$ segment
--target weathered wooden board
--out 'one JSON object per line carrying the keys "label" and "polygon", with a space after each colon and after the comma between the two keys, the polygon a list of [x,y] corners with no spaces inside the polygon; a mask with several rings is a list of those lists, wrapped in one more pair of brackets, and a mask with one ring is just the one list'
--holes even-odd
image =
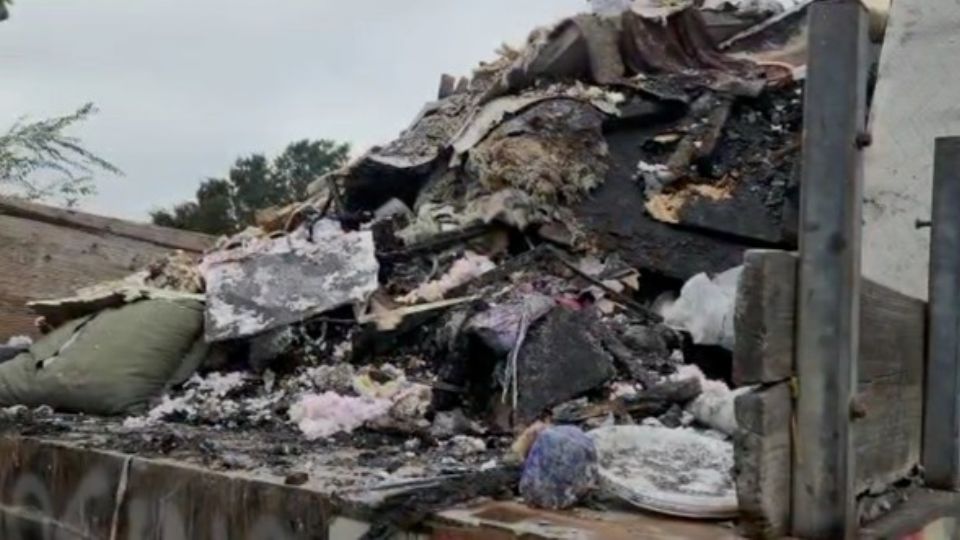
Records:
{"label": "weathered wooden board", "polygon": [[12,216],[67,227],[73,229],[132,239],[172,250],[177,249],[193,252],[201,252],[210,247],[213,240],[209,235],[193,232],[173,229],[91,214],[78,211],[47,206],[4,197],[0,197],[0,215]]}
{"label": "weathered wooden board", "polygon": [[[926,322],[925,303],[863,279],[861,285],[857,401],[865,416],[853,422],[853,441],[856,463],[854,476],[856,492],[862,492],[873,484],[886,484],[906,476],[919,461],[921,449]],[[737,347],[734,357],[734,373],[738,384],[770,383],[789,379],[793,374],[791,367],[795,319],[790,292],[795,286],[795,255],[773,251],[750,251],[745,259],[745,266],[738,292]],[[763,513],[746,521],[758,531],[756,524],[774,523],[781,500],[775,489],[759,484],[760,503],[751,503],[747,516],[759,509]],[[768,439],[751,436],[739,441],[738,452],[772,452],[759,458],[738,456],[738,463],[777,464],[778,447]],[[775,386],[759,394],[749,394],[736,404],[738,416],[754,411],[771,411],[771,396],[781,386]],[[789,485],[790,469],[788,460],[780,479],[767,481],[769,485]],[[740,419],[754,434],[751,421]],[[769,437],[783,436],[775,429]],[[784,421],[780,428],[786,429],[788,422]]]}
{"label": "weathered wooden board", "polygon": [[866,416],[855,422],[853,438],[857,459],[855,480],[858,491],[862,491],[872,482],[888,483],[903,477],[920,461],[923,409],[923,385],[926,333],[926,303],[863,279],[861,295],[861,328],[859,346],[858,400]]}
{"label": "weathered wooden board", "polygon": [[960,278],[960,221],[957,214],[960,203],[960,137],[937,138],[934,172],[934,191],[930,265],[930,309],[928,354],[926,372],[932,375],[926,380],[923,462],[927,484],[938,489],[957,490],[960,486],[960,387]]}
{"label": "weathered wooden board", "polygon": [[739,523],[743,533],[750,538],[771,539],[780,538],[789,531],[791,506],[791,474],[792,452],[791,442],[792,398],[789,383],[781,383],[774,386],[761,389],[739,396],[735,404],[736,417],[740,430],[734,438],[735,450],[735,475],[740,513]]}
{"label": "weathered wooden board", "polygon": [[744,265],[737,292],[734,327],[737,336],[733,358],[733,382],[738,386],[784,381],[794,374],[794,331],[796,303],[795,299],[797,259],[794,253],[772,250],[750,250],[744,254]]}
{"label": "weathered wooden board", "polygon": [[805,89],[798,279],[796,365],[800,389],[796,405],[797,431],[795,442],[800,458],[794,461],[792,528],[796,536],[821,539],[853,538],[856,526],[855,435],[850,420],[851,399],[856,389],[858,353],[860,270],[861,182],[859,141],[864,129],[868,41],[866,12],[857,0],[821,0],[810,7],[808,72]]}
{"label": "weathered wooden board", "polygon": [[[172,251],[168,246],[86,227],[75,228],[62,221],[58,224],[47,221],[7,215],[0,209],[0,339],[17,334],[35,335],[33,324],[34,317],[25,306],[26,301],[69,295],[79,288],[103,281],[120,278],[140,269],[153,260]],[[207,237],[211,244],[214,239]]]}

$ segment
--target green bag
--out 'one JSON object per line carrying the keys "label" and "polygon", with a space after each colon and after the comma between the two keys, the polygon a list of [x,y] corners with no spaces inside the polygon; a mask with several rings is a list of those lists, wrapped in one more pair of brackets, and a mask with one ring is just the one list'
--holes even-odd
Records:
{"label": "green bag", "polygon": [[124,414],[160,395],[167,386],[182,382],[195,371],[208,350],[202,338],[203,322],[203,303],[193,299],[146,299],[67,322],[35,343],[28,351],[0,365],[0,406],[24,405],[32,407],[48,405],[59,411],[106,415]]}

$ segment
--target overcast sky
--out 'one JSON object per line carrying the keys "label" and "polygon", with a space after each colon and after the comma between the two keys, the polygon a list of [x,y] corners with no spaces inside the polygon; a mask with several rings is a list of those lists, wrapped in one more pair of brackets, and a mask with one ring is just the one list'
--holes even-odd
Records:
{"label": "overcast sky", "polygon": [[24,114],[35,118],[71,112],[87,101],[95,102],[102,112],[77,131],[89,148],[119,166],[127,176],[99,179],[99,195],[83,203],[82,207],[103,214],[144,220],[149,210],[190,198],[202,178],[223,175],[237,156],[255,152],[275,154],[289,142],[303,138],[332,138],[349,142],[358,150],[392,139],[435,94],[441,72],[464,75],[481,60],[490,60],[500,42],[521,43],[531,29],[588,6],[581,0],[57,0],[18,0],[12,7],[10,19],[0,25],[0,130]]}

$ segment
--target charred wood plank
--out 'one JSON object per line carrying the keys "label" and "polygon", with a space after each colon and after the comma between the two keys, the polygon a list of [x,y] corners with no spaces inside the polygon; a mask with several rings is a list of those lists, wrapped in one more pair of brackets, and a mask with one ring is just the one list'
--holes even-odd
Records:
{"label": "charred wood plank", "polygon": [[650,127],[614,131],[606,135],[611,157],[609,170],[605,182],[586,200],[577,207],[575,211],[580,221],[600,248],[619,253],[627,263],[638,268],[651,270],[671,278],[687,279],[701,272],[719,273],[740,264],[743,252],[751,246],[750,242],[683,229],[653,219],[644,210],[646,200],[642,186],[635,179],[637,164],[645,155],[640,143],[646,138],[659,133],[663,125]]}
{"label": "charred wood plank", "polygon": [[606,416],[610,414],[622,415],[629,415],[636,419],[660,415],[666,413],[674,404],[683,405],[698,397],[702,391],[700,380],[693,378],[688,378],[674,381],[665,381],[647,388],[632,396],[619,398],[607,402],[590,404],[580,409],[562,412],[566,414],[556,414],[561,411],[555,412],[554,420],[558,422],[581,422],[588,419]]}
{"label": "charred wood plank", "polygon": [[[768,91],[761,98],[754,100],[743,99],[732,105],[732,110],[725,109],[721,100],[698,124],[697,128],[680,143],[669,164],[672,173],[692,183],[681,191],[680,208],[676,212],[676,222],[683,226],[706,229],[741,237],[760,243],[783,245],[792,249],[796,244],[786,234],[791,227],[786,221],[793,216],[785,213],[795,165],[799,160],[799,141],[802,124],[802,103],[796,92],[798,85]],[[685,146],[694,146],[686,152],[694,158],[684,171],[674,161]]]}
{"label": "charred wood plank", "polygon": [[692,110],[703,114],[703,118],[678,144],[668,161],[667,166],[676,178],[685,176],[689,169],[696,161],[712,154],[721,136],[732,108],[732,99],[725,97],[716,97],[711,94],[706,94],[693,103]]}

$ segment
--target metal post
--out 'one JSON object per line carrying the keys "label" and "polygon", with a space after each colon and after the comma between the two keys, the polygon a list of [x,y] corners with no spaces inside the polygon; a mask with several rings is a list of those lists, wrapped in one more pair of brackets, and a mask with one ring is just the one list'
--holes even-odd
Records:
{"label": "metal post", "polygon": [[796,360],[799,389],[797,404],[797,435],[793,477],[793,529],[796,536],[812,539],[855,538],[856,522],[851,415],[852,398],[855,392],[859,318],[861,211],[861,146],[867,142],[864,134],[868,35],[868,14],[857,0],[820,0],[811,5],[803,140]]}
{"label": "metal post", "polygon": [[935,488],[953,490],[960,488],[960,363],[960,137],[937,138],[935,143],[929,290],[930,312],[927,369],[924,410],[923,461],[927,484]]}

